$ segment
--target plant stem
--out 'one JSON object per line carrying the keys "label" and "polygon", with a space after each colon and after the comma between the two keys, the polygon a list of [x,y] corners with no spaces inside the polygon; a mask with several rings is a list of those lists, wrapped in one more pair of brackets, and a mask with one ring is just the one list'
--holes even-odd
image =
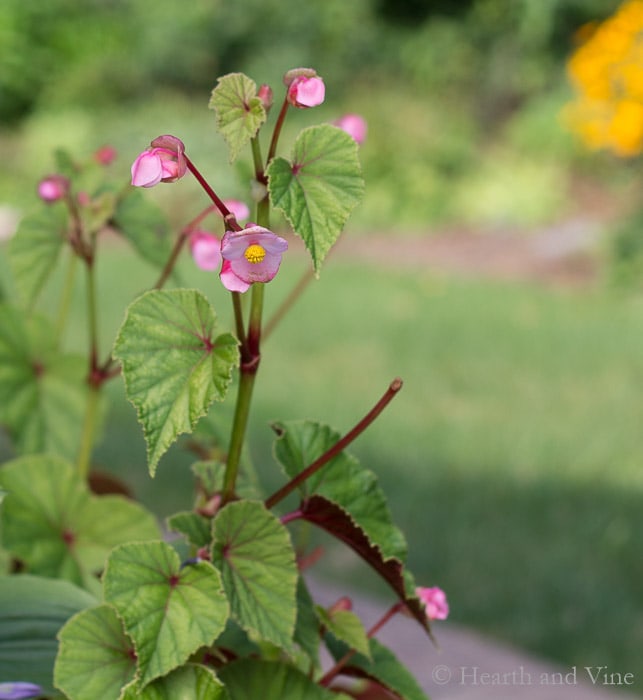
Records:
{"label": "plant stem", "polygon": [[235,231],[239,231],[243,229],[237,222],[235,217],[226,206],[222,200],[218,196],[211,187],[200,172],[188,157],[184,154],[185,161],[187,166],[207,194],[219,210],[224,219],[226,226]]}
{"label": "plant stem", "polygon": [[56,339],[59,343],[62,337],[69,313],[73,292],[77,259],[76,255],[73,251],[69,251],[69,257],[61,299],[57,317],[55,330],[56,334]]}
{"label": "plant stem", "polygon": [[268,509],[272,508],[336,456],[360,435],[380,414],[400,390],[403,384],[401,378],[397,378],[392,381],[387,390],[371,410],[343,437],[332,447],[266,500],[265,504]]}
{"label": "plant stem", "polygon": [[89,473],[90,469],[91,456],[94,442],[100,392],[99,386],[95,385],[90,382],[88,386],[88,393],[80,444],[77,459],[77,470],[79,475],[82,479],[86,479]]}
{"label": "plant stem", "polygon": [[274,128],[266,162],[266,168],[275,156],[279,138],[289,105],[287,98],[285,97]]}

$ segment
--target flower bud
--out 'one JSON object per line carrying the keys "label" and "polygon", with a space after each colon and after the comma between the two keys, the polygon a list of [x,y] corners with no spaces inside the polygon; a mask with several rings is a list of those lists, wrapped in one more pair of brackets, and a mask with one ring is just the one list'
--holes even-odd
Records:
{"label": "flower bud", "polygon": [[65,198],[69,191],[70,185],[69,180],[65,177],[59,174],[55,174],[43,178],[39,183],[37,189],[38,196],[46,203],[53,203]]}
{"label": "flower bud", "polygon": [[151,143],[151,148],[144,151],[137,157],[131,168],[132,180],[132,185],[149,188],[154,186],[160,182],[173,182],[183,177],[187,169],[187,164],[185,159],[183,142],[173,136],[166,135],[155,138]]}
{"label": "flower bud", "polygon": [[309,108],[317,106],[324,102],[325,94],[325,86],[323,81],[319,76],[309,77],[300,74],[290,82],[287,93],[287,99],[290,104],[298,108]]}
{"label": "flower bud", "polygon": [[94,154],[94,160],[101,165],[106,166],[110,165],[115,159],[117,155],[117,150],[113,147],[108,145],[104,145],[97,150]]}
{"label": "flower bud", "polygon": [[263,105],[266,112],[268,112],[272,106],[273,102],[273,91],[271,87],[266,84],[262,84],[259,89],[257,94],[261,101]]}

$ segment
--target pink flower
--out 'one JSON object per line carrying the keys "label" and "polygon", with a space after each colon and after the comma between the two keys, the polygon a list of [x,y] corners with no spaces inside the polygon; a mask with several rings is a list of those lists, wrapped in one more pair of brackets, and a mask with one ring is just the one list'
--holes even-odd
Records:
{"label": "pink flower", "polygon": [[224,261],[220,277],[225,287],[231,291],[242,291],[239,287],[239,281],[248,286],[256,282],[268,282],[274,278],[278,271],[281,261],[282,254],[288,247],[287,241],[261,226],[252,226],[239,231],[227,231],[222,239],[221,252]]}
{"label": "pink flower", "polygon": [[367,123],[360,115],[354,114],[346,114],[333,122],[333,124],[347,133],[359,144],[361,144],[365,141],[367,132]]}
{"label": "pink flower", "polygon": [[112,163],[117,156],[117,152],[115,148],[108,145],[104,145],[97,150],[94,154],[94,160],[100,164],[106,166]]}
{"label": "pink flower", "polygon": [[299,68],[288,71],[285,75],[283,80],[287,88],[287,99],[290,104],[299,108],[308,108],[320,105],[324,101],[325,95],[325,86],[322,78],[317,75],[314,69],[302,68]]}
{"label": "pink flower", "polygon": [[425,608],[426,615],[429,620],[443,620],[447,618],[449,613],[449,607],[446,596],[443,590],[438,587],[425,588],[419,587],[416,590],[416,594]]}
{"label": "pink flower", "polygon": [[235,217],[238,222],[242,221],[246,221],[250,215],[250,211],[247,205],[243,202],[239,200],[228,199],[222,201],[228,209]]}
{"label": "pink flower", "polygon": [[220,280],[226,289],[232,292],[238,292],[242,293],[247,291],[251,285],[238,277],[232,270],[230,261],[224,259],[220,274]]}
{"label": "pink flower", "polygon": [[220,240],[212,234],[201,230],[197,230],[190,235],[189,242],[191,253],[195,263],[201,270],[212,271],[219,269],[222,261]]}
{"label": "pink flower", "polygon": [[136,158],[131,169],[132,185],[149,188],[154,186],[160,182],[173,182],[183,177],[187,169],[184,153],[184,145],[178,138],[168,135],[155,138],[151,143],[151,148],[144,151]]}
{"label": "pink flower", "polygon": [[53,203],[65,198],[68,193],[70,184],[67,178],[59,174],[55,174],[43,178],[39,183],[37,189],[38,196],[46,203]]}

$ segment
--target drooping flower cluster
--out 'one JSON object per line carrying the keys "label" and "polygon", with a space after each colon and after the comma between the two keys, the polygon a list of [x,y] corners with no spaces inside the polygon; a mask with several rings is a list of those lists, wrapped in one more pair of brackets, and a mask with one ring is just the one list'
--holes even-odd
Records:
{"label": "drooping flower cluster", "polygon": [[577,99],[564,109],[563,118],[570,129],[579,134],[585,144],[594,149],[606,148],[621,157],[631,157],[643,151],[643,0],[627,0],[618,9],[615,14],[597,26],[584,27],[581,34],[588,35],[569,60],[568,71],[577,93]]}

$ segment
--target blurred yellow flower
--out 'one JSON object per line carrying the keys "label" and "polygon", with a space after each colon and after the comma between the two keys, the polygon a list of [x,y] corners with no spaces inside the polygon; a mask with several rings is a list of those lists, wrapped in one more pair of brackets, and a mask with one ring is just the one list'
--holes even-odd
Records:
{"label": "blurred yellow flower", "polygon": [[614,15],[598,25],[588,25],[580,29],[578,35],[581,43],[568,62],[568,73],[577,93],[577,98],[564,109],[563,117],[568,127],[580,135],[586,145],[594,149],[606,148],[623,157],[631,157],[643,151],[643,0],[627,0],[618,9]]}

